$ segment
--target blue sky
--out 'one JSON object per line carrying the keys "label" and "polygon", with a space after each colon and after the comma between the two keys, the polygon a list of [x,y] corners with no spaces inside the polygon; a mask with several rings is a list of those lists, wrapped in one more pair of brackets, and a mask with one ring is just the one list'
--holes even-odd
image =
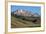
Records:
{"label": "blue sky", "polygon": [[21,9],[31,11],[34,13],[38,13],[40,16],[41,11],[41,7],[39,6],[21,6],[11,5],[11,11],[16,11],[17,9]]}

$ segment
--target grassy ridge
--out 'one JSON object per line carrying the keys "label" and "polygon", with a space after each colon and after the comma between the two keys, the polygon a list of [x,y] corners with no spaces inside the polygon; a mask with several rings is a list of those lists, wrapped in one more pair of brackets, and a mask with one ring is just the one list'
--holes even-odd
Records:
{"label": "grassy ridge", "polygon": [[31,22],[32,21],[28,21],[17,18],[13,16],[11,16],[11,28],[19,28],[30,27],[39,27],[40,25],[40,23],[36,24]]}

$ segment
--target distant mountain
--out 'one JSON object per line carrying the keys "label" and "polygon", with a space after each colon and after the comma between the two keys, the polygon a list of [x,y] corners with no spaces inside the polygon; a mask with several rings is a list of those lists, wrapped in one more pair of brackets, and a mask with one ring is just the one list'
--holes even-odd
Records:
{"label": "distant mountain", "polygon": [[24,10],[20,9],[21,10],[17,10],[13,12],[15,16],[16,13],[16,15],[27,16],[32,16],[36,17],[40,15],[39,14],[31,12],[31,11]]}
{"label": "distant mountain", "polygon": [[40,15],[38,13],[34,13],[34,17],[39,17]]}

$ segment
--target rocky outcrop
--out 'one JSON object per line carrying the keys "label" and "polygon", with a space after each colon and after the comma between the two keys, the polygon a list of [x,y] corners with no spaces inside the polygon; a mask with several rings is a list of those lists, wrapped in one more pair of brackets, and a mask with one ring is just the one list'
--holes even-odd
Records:
{"label": "rocky outcrop", "polygon": [[24,16],[31,16],[32,14],[32,13],[25,10],[21,10],[23,9],[19,10],[15,10],[17,11],[13,13],[19,15]]}

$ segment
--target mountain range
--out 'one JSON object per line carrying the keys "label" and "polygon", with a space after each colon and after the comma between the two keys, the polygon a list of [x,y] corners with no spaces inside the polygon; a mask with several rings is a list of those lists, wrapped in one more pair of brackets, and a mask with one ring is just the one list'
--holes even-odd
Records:
{"label": "mountain range", "polygon": [[36,23],[40,23],[41,19],[40,15],[36,13],[34,13],[31,11],[24,10],[20,9],[22,10],[17,10],[11,13],[11,16],[13,16],[18,19],[20,19],[31,22]]}
{"label": "mountain range", "polygon": [[35,13],[31,12],[33,11],[22,10],[24,9],[19,9],[13,12],[14,15],[26,16],[32,16],[36,17],[41,16],[39,14]]}

